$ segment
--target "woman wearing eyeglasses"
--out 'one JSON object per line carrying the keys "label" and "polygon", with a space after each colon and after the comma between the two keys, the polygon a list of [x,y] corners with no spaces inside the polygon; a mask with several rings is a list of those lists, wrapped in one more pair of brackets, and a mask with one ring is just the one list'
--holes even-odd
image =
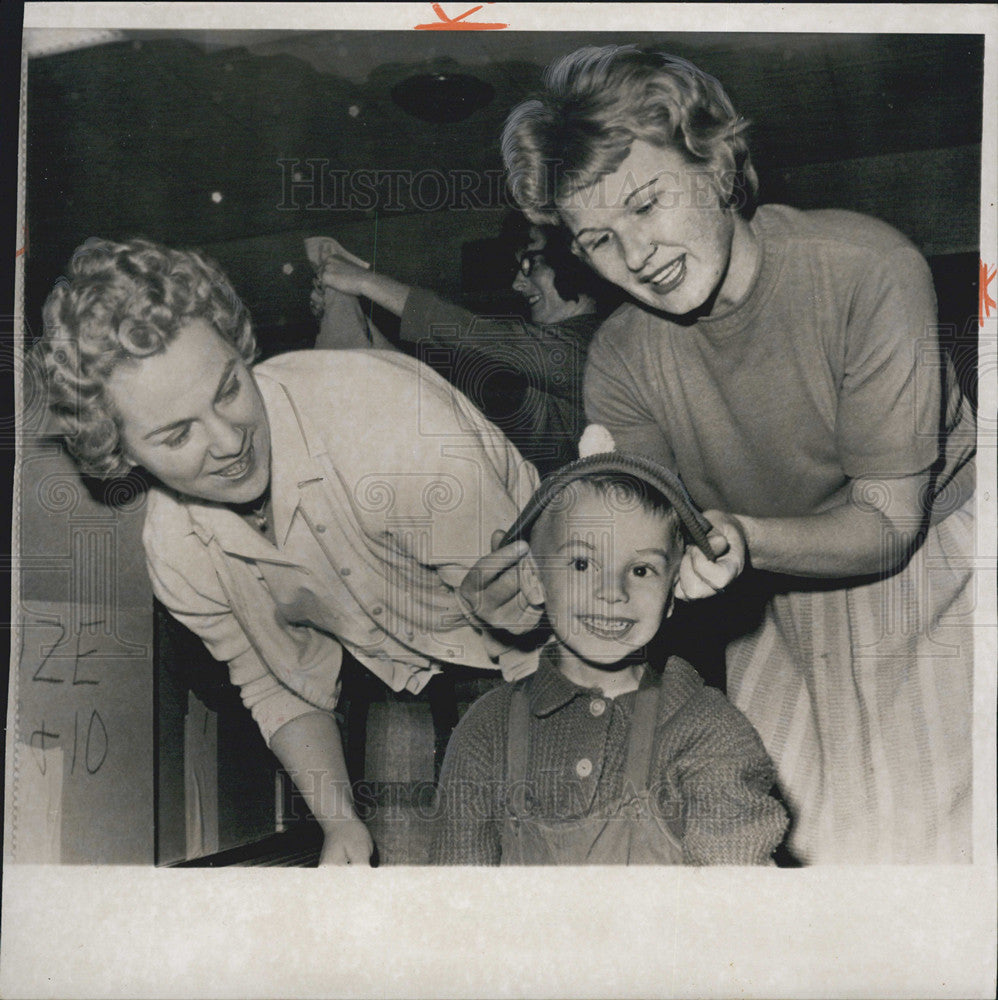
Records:
{"label": "woman wearing eyeglasses", "polygon": [[[316,348],[357,346],[351,323],[333,320],[331,309],[343,307],[335,292],[367,298],[401,318],[400,336],[485,411],[542,475],[576,458],[576,446],[585,424],[582,397],[582,377],[589,343],[599,323],[595,294],[600,280],[572,254],[565,232],[557,228],[531,226],[527,245],[517,255],[517,272],[511,287],[526,299],[531,318],[478,316],[427,291],[376,273],[340,248],[317,262],[318,277],[325,290],[325,300],[316,304],[331,311],[324,318]],[[444,368],[426,349],[447,358]],[[371,346],[386,346],[383,339]]]}

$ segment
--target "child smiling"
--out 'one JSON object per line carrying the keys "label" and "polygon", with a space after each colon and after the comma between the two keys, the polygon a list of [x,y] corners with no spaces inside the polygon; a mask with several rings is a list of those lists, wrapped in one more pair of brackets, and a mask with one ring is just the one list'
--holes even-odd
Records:
{"label": "child smiling", "polygon": [[770,792],[774,779],[773,767],[754,729],[720,692],[705,687],[693,668],[675,655],[649,664],[644,650],[672,609],[673,592],[686,540],[708,553],[707,526],[677,479],[664,469],[634,456],[602,454],[574,462],[545,480],[505,539],[527,538],[531,555],[521,570],[523,592],[531,603],[543,605],[553,636],[543,649],[539,669],[528,678],[490,691],[472,706],[453,734],[441,776],[440,818],[434,845],[434,859],[441,864],[767,864],[786,829],[786,813]]}

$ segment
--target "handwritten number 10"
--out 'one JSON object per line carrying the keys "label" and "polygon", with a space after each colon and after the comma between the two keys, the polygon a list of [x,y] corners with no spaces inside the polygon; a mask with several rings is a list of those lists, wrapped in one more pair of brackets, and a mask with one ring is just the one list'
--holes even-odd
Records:
{"label": "handwritten number 10", "polygon": [[[108,732],[100,714],[95,708],[91,713],[87,728],[84,749],[84,765],[88,773],[92,775],[97,773],[106,761],[109,748]],[[45,751],[60,740],[61,733],[47,730],[44,721],[40,728],[35,730],[29,738],[30,747],[42,753],[34,755],[42,774],[46,774],[46,762]],[[77,759],[79,743],[79,712],[74,714],[73,752],[71,761],[70,774],[74,773]],[[47,745],[45,740],[51,740],[52,744]]]}

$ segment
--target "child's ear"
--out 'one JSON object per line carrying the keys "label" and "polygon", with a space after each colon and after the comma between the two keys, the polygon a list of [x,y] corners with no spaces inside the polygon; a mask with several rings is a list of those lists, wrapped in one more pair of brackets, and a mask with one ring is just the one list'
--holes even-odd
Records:
{"label": "child's ear", "polygon": [[664,620],[672,615],[678,598],[676,592],[679,586],[680,574],[678,565],[674,571],[671,585],[668,590],[666,602],[663,617]]}
{"label": "child's ear", "polygon": [[528,552],[518,563],[518,570],[520,589],[526,600],[532,607],[542,607],[544,603],[544,590],[537,569],[532,551]]}

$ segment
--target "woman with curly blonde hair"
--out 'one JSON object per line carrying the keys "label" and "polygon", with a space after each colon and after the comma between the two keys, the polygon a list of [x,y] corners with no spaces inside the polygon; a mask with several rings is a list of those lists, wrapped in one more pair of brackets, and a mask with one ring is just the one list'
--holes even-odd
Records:
{"label": "woman with curly blonde hair", "polygon": [[295,781],[324,832],[323,863],[368,863],[374,845],[354,810],[335,716],[344,648],[395,690],[418,691],[448,663],[501,671],[509,677],[536,665],[536,653],[524,654],[487,637],[468,606],[480,596],[481,575],[472,574],[493,530],[508,526],[537,482],[536,472],[468,401],[431,370],[401,353],[357,350],[292,352],[253,366],[256,348],[248,312],[219,268],[197,252],[172,250],[147,241],[89,240],[79,251],[44,305],[45,334],[37,346],[53,419],[82,472],[107,479],[141,466],[151,477],[143,539],[154,592],[176,618],[200,636],[213,656],[224,662],[271,748]]}
{"label": "woman with curly blonde hair", "polygon": [[124,361],[146,357],[165,350],[185,322],[203,318],[232,345],[248,365],[257,354],[248,312],[219,268],[196,253],[179,253],[141,239],[117,248],[106,241],[92,239],[79,248],[73,257],[69,278],[59,280],[44,305],[45,336],[37,350],[47,377],[51,410],[58,421],[68,448],[83,472],[98,477],[126,474],[132,465],[123,455],[114,406],[103,388],[112,370]]}

